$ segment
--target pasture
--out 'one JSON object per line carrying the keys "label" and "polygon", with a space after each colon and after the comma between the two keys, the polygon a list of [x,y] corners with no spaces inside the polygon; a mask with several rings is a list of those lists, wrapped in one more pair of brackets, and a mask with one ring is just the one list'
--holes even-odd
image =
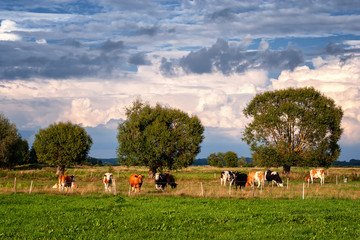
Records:
{"label": "pasture", "polygon": [[120,195],[83,196],[77,195],[19,194],[0,194],[0,214],[1,218],[0,231],[0,239],[270,239],[360,239],[360,200],[325,200],[321,199],[301,200],[263,199],[230,199],[167,197],[142,196],[132,197]]}
{"label": "pasture", "polygon": [[[179,185],[175,190],[169,188],[164,191],[156,191],[153,179],[146,178],[140,193],[129,192],[128,177],[133,173],[147,174],[147,168],[139,167],[79,167],[68,169],[66,173],[76,175],[78,188],[67,192],[62,192],[51,187],[57,182],[54,168],[45,168],[34,170],[0,170],[0,239],[57,239],[61,238],[96,239],[104,238],[115,239],[133,239],[139,237],[145,239],[262,239],[267,237],[289,239],[360,239],[360,183],[359,178],[360,168],[330,168],[326,173],[325,185],[321,186],[318,179],[313,185],[302,185],[309,169],[293,168],[291,174],[286,177],[281,174],[284,182],[284,188],[267,186],[263,188],[248,188],[242,191],[220,185],[220,173],[228,168],[206,167],[191,167],[178,171],[171,171]],[[103,174],[109,171],[113,172],[116,182],[115,191],[105,193],[102,181]],[[230,170],[237,170],[247,173],[251,170],[266,170],[235,168]],[[302,200],[303,186],[305,194]]]}
{"label": "pasture", "polygon": [[[229,168],[216,168],[207,166],[197,167],[191,167],[178,171],[171,171],[179,185],[176,189],[167,189],[163,192],[155,190],[154,179],[147,178],[148,174],[148,169],[144,167],[126,167],[118,166],[116,167],[79,167],[68,169],[65,174],[74,174],[76,177],[78,188],[66,194],[75,195],[100,195],[105,194],[102,179],[104,173],[109,171],[113,173],[116,181],[116,194],[135,196],[168,196],[191,197],[220,198],[229,198],[246,199],[251,198],[302,199],[304,178],[308,175],[309,169],[299,168],[292,168],[291,174],[287,177],[280,174],[284,183],[284,187],[282,188],[267,186],[264,188],[248,188],[244,191],[236,190],[233,186],[230,190],[228,182],[226,187],[220,185],[220,172]],[[304,195],[305,199],[347,199],[360,200],[360,168],[331,168],[326,170],[325,185],[320,186],[319,180],[315,180],[314,184],[305,184]],[[19,193],[28,193],[31,188],[31,193],[65,194],[64,193],[52,188],[57,181],[54,168],[44,168],[36,170],[18,170],[14,171],[0,170],[0,193],[12,193],[15,191],[14,186],[14,180],[16,176],[16,191]],[[129,176],[133,173],[142,174],[146,176],[140,193],[129,193]],[[254,170],[267,170],[259,168],[230,168],[230,170],[236,170],[247,173]],[[282,169],[273,169],[280,172]],[[343,183],[346,177],[347,182]]]}

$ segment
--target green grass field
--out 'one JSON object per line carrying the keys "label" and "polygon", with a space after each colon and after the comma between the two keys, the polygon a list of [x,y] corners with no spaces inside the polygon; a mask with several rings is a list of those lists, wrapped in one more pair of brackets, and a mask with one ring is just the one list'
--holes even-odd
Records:
{"label": "green grass field", "polygon": [[274,239],[360,239],[360,200],[325,200],[321,199],[295,200],[267,199],[225,199],[178,197],[146,197],[142,196],[130,197],[123,195],[115,196],[111,194],[96,196],[29,194],[16,194],[0,194],[0,239],[150,239],[265,239],[269,238]]}

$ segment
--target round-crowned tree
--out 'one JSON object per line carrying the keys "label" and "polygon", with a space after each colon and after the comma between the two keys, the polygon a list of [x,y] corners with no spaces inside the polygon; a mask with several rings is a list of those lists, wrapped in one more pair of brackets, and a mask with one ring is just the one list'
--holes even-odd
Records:
{"label": "round-crowned tree", "polygon": [[65,168],[86,161],[89,152],[92,144],[92,140],[83,127],[69,122],[59,122],[59,123],[50,125],[48,128],[39,130],[39,132],[35,135],[35,139],[33,145],[39,162],[48,163],[46,164],[57,166],[57,174],[60,175],[64,174]]}
{"label": "round-crowned tree", "polygon": [[190,116],[180,110],[162,106],[158,104],[154,107],[144,103],[140,99],[136,99],[131,107],[126,109],[127,120],[119,124],[117,137],[119,144],[117,151],[118,158],[120,163],[126,165],[141,165],[149,167],[149,176],[152,177],[158,170],[163,168],[172,169],[179,169],[191,165],[194,161],[196,156],[200,151],[200,143],[202,142],[204,129],[199,119],[195,116]]}
{"label": "round-crowned tree", "polygon": [[244,128],[243,139],[250,145],[254,160],[258,165],[269,166],[284,166],[284,170],[292,166],[320,166],[327,167],[338,158],[340,151],[339,140],[343,131],[340,126],[343,115],[342,109],[335,105],[334,101],[313,88],[290,88],[288,89],[271,91],[256,95],[244,110],[245,116],[253,120]]}

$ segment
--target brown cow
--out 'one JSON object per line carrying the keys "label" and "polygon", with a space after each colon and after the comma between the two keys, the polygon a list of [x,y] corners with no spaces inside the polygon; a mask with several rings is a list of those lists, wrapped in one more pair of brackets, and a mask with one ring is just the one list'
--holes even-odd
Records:
{"label": "brown cow", "polygon": [[264,185],[264,172],[258,171],[254,171],[249,173],[247,179],[246,186],[253,186],[253,182],[257,182],[258,183],[258,187],[260,187],[262,183],[263,187]]}
{"label": "brown cow", "polygon": [[69,188],[71,189],[76,187],[76,184],[73,182],[76,182],[75,176],[73,175],[60,175],[59,178],[59,182],[58,184],[59,190],[64,190],[64,188],[69,189]]}
{"label": "brown cow", "polygon": [[324,184],[325,175],[324,174],[324,170],[322,169],[312,169],[309,174],[307,178],[305,180],[306,182],[310,182],[310,179],[312,184],[313,184],[313,179],[316,178],[320,178],[320,183],[321,185]]}
{"label": "brown cow", "polygon": [[136,189],[140,190],[139,191],[139,192],[141,191],[141,187],[143,182],[142,181],[143,178],[145,178],[145,176],[138,174],[133,174],[131,175],[130,176],[129,183],[132,188],[132,191],[135,192],[136,192]]}

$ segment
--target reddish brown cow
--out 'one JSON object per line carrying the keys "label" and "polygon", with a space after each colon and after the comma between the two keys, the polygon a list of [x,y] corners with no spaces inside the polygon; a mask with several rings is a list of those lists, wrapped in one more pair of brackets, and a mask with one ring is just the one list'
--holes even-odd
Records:
{"label": "reddish brown cow", "polygon": [[131,175],[130,176],[129,183],[131,187],[133,192],[136,192],[136,189],[138,189],[140,193],[141,189],[141,188],[143,181],[142,181],[145,176],[138,174],[133,174]]}
{"label": "reddish brown cow", "polygon": [[64,190],[64,188],[69,189],[69,188],[71,189],[77,186],[76,185],[74,182],[76,182],[75,177],[74,175],[60,175],[59,178],[59,182],[58,184],[59,190]]}

